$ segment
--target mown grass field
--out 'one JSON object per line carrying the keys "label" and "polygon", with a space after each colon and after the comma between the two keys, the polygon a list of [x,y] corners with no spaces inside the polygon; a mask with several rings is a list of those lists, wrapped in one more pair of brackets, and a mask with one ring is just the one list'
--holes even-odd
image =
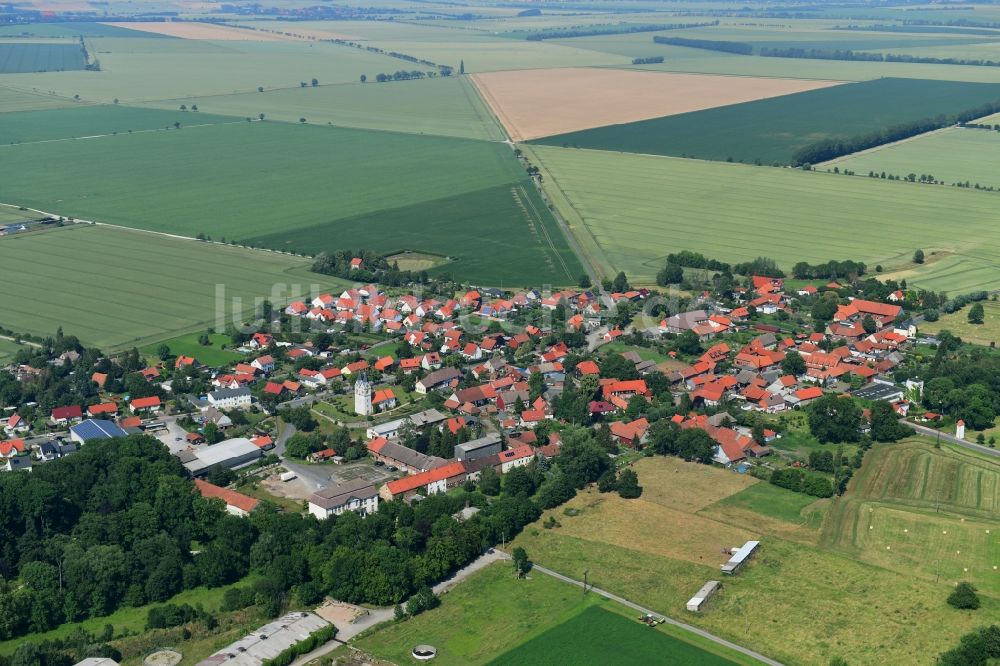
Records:
{"label": "mown grass field", "polygon": [[991,300],[981,301],[984,311],[984,324],[973,324],[968,321],[968,314],[970,306],[951,314],[942,314],[937,322],[923,321],[919,327],[920,332],[935,335],[943,330],[948,330],[962,338],[966,342],[985,345],[1000,341],[1000,303]]}
{"label": "mown grass field", "polygon": [[[656,458],[642,460],[636,467],[644,493],[640,500],[623,500],[587,491],[571,502],[579,515],[566,515],[562,507],[546,513],[511,544],[524,547],[533,561],[569,576],[582,578],[585,569],[592,584],[758,651],[784,663],[824,666],[836,655],[853,664],[928,664],[960,635],[1000,611],[1000,600],[984,595],[983,608],[974,615],[956,611],[944,603],[951,583],[914,576],[911,571],[859,560],[843,552],[815,546],[816,528],[808,528],[815,538],[810,544],[799,526],[767,514],[781,513],[793,518],[785,507],[779,512],[756,501],[739,508],[739,496],[766,484],[758,483],[741,492],[730,479],[739,475],[717,468],[671,464],[667,473],[649,469],[665,464]],[[759,555],[737,575],[723,579],[724,587],[702,615],[685,612],[684,603],[707,580],[720,578],[718,566],[726,559],[720,548],[709,554],[696,549],[692,534],[703,542],[736,545],[743,541],[728,542],[745,534],[763,541]],[[662,521],[656,496],[685,494],[688,507],[675,510],[685,516],[675,523]],[[713,477],[731,491],[720,500],[720,489],[699,477]],[[562,526],[547,530],[540,525],[552,513]],[[602,505],[619,504],[618,510],[602,510]]]}
{"label": "mown grass field", "polygon": [[189,125],[215,124],[239,122],[244,119],[196,112],[182,112],[176,106],[171,110],[133,108],[115,105],[82,105],[72,108],[38,109],[5,114],[0,129],[0,145],[79,138],[95,138],[110,134],[124,134],[154,130],[174,129],[174,122],[181,122],[182,129]]}
{"label": "mown grass field", "polygon": [[224,348],[231,345],[231,340],[229,336],[219,333],[209,334],[210,345],[206,346],[199,344],[198,339],[204,333],[191,333],[144,347],[141,351],[144,355],[155,358],[158,362],[158,349],[161,344],[167,345],[172,355],[194,357],[199,363],[211,366],[221,366],[226,364],[240,361],[245,358],[243,354]]}
{"label": "mown grass field", "polygon": [[914,438],[895,445],[876,447],[852,481],[848,493],[834,502],[823,530],[821,544],[880,566],[950,585],[963,580],[971,581],[984,593],[1000,599],[1000,575],[995,567],[1000,563],[1000,463],[957,447],[933,448],[929,439]]}
{"label": "mown grass field", "polygon": [[102,137],[85,141],[65,141],[7,146],[4,158],[18,161],[19,168],[0,181],[0,200],[82,218],[193,237],[202,232],[216,239],[251,241],[268,247],[312,254],[343,248],[393,252],[408,249],[453,257],[457,260],[440,269],[479,283],[573,284],[583,271],[509,148],[503,144],[452,138],[353,129],[242,121],[236,123]]}
{"label": "mown grass field", "polygon": [[154,102],[157,107],[177,109],[181,104],[198,105],[199,111],[239,117],[265,115],[267,119],[297,123],[303,116],[311,123],[489,140],[503,141],[503,134],[467,79],[460,77],[440,78],[386,83],[356,83],[303,88],[284,89],[233,95],[213,96]]}
{"label": "mown grass field", "polygon": [[789,163],[796,151],[822,139],[862,135],[904,122],[954,113],[1000,99],[1000,84],[985,84],[907,79],[881,79],[867,82],[849,84],[660,118],[585,130],[538,139],[536,143],[547,145],[748,162]]}
{"label": "mown grass field", "polygon": [[[535,163],[543,169],[547,191],[570,224],[586,255],[607,275],[622,270],[636,283],[652,283],[669,253],[687,248],[727,262],[747,261],[759,256],[769,256],[787,269],[799,261],[819,262],[846,257],[891,269],[910,268],[914,249],[951,251],[950,261],[929,262],[907,278],[910,285],[957,293],[998,286],[994,260],[1000,248],[1000,233],[995,224],[996,194],[830,174],[659,157],[533,146],[529,149]],[[872,229],[879,229],[879,242],[858,241],[871,237]]]}
{"label": "mown grass field", "polygon": [[[109,350],[136,345],[141,346],[211,326],[221,330],[228,321],[243,322],[254,306],[255,298],[270,298],[274,304],[292,299],[292,285],[300,287],[299,295],[310,292],[312,284],[319,288],[336,288],[345,282],[308,272],[309,261],[274,253],[239,249],[104,226],[77,225],[49,231],[29,233],[0,239],[0,257],[8,286],[0,297],[4,325],[12,330],[51,336],[59,326],[89,344]],[[217,288],[222,290],[225,321],[217,321]]]}
{"label": "mown grass field", "polygon": [[854,170],[859,176],[867,177],[870,172],[891,174],[902,177],[912,173],[918,175],[929,174],[948,185],[967,182],[971,185],[1000,187],[1000,132],[977,129],[953,127],[824,163],[822,169]]}
{"label": "mown grass field", "polygon": [[[446,664],[534,664],[567,663],[563,658],[554,660],[547,650],[554,645],[568,650],[587,650],[583,663],[593,663],[595,655],[603,655],[608,645],[621,644],[625,635],[643,657],[641,663],[750,664],[756,663],[687,632],[662,626],[652,630],[633,619],[631,611],[594,594],[583,595],[581,590],[537,572],[522,580],[515,579],[508,563],[495,563],[478,572],[443,596],[441,607],[414,618],[365,635],[355,643],[358,648],[379,658],[402,664],[416,663],[410,653],[415,645],[427,643],[439,648],[435,662]],[[564,641],[567,636],[575,637],[576,649]],[[660,654],[650,661],[650,650],[655,648]],[[685,658],[686,662],[668,660],[672,655]]]}
{"label": "mown grass field", "polygon": [[0,74],[42,72],[81,70],[86,67],[86,59],[82,48],[79,44],[73,43],[16,42],[12,43],[0,43]]}
{"label": "mown grass field", "polygon": [[575,663],[611,663],[656,664],[683,666],[721,666],[735,664],[728,659],[704,651],[697,647],[671,637],[659,631],[651,631],[635,619],[597,607],[590,607],[570,619],[489,662],[490,666],[536,666],[540,664]]}
{"label": "mown grass field", "polygon": [[4,339],[0,339],[0,362],[6,362],[24,347],[10,340]]}

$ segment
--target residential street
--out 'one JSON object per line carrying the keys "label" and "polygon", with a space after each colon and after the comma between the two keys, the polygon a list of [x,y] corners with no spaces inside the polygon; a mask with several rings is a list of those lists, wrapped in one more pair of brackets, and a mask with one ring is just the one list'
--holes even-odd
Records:
{"label": "residential street", "polygon": [[924,426],[912,423],[902,420],[903,423],[915,429],[917,433],[923,435],[934,438],[940,437],[941,439],[970,450],[994,457],[1000,457],[1000,450],[984,446],[961,439],[949,434]]}

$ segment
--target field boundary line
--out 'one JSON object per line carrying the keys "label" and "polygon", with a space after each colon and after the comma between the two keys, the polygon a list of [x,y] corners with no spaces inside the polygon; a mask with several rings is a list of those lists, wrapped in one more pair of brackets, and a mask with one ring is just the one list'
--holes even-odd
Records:
{"label": "field boundary line", "polygon": [[[239,124],[247,122],[245,119],[216,123],[206,123],[194,125],[183,125],[177,128],[171,127],[162,127],[137,130],[127,130],[123,132],[116,132],[94,135],[74,137],[66,137],[51,139],[4,144],[0,144],[0,147],[4,147],[11,148],[19,146],[26,146],[51,143],[86,140],[111,137],[121,135],[126,135],[141,134],[155,132],[178,131],[182,129],[190,129],[206,127],[212,127]],[[262,121],[251,119],[251,122],[262,122]]]}
{"label": "field boundary line", "polygon": [[[934,135],[960,129],[958,125],[948,125],[948,126],[904,138],[897,141],[882,144],[863,150],[851,153],[823,162],[813,165],[813,168],[819,168],[837,165],[853,158],[873,154],[885,149],[911,142]],[[867,177],[864,173],[859,175]]]}

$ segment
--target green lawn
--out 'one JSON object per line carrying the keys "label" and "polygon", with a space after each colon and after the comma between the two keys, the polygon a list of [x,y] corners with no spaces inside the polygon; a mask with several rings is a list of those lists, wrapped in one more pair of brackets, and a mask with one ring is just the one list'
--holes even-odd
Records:
{"label": "green lawn", "polygon": [[812,524],[817,527],[822,515],[818,513],[805,514],[804,509],[817,501],[815,497],[781,488],[767,482],[761,482],[750,486],[737,493],[719,501],[712,507],[737,507],[745,509],[794,524]]}
{"label": "green lawn", "polygon": [[718,666],[731,665],[736,662],[711,653],[659,631],[653,631],[636,620],[592,605],[570,619],[489,662],[490,666],[535,666],[543,664],[588,663],[655,664],[684,666]]}
{"label": "green lawn", "polygon": [[267,119],[296,123],[304,116],[310,123],[449,136],[498,141],[503,139],[503,134],[468,79],[458,77],[440,78],[386,83],[355,83],[248,93],[161,101],[149,103],[158,107],[176,109],[181,104],[197,104],[199,111],[241,117],[265,113]]}
{"label": "green lawn", "polygon": [[142,349],[142,353],[148,356],[158,356],[158,347],[162,344],[166,344],[174,356],[188,356],[196,358],[198,362],[210,366],[217,367],[243,360],[245,356],[241,353],[224,349],[224,347],[231,346],[231,339],[227,335],[216,333],[209,335],[210,345],[205,347],[199,344],[198,340],[202,333],[191,333],[148,346]]}
{"label": "green lawn", "polygon": [[[581,271],[557,226],[506,145],[462,139],[354,129],[243,121],[238,123],[104,137],[85,141],[60,141],[3,147],[5,157],[19,164],[0,183],[0,199],[77,217],[188,236],[204,233],[218,239],[250,241],[263,246],[312,254],[330,250],[363,248],[388,252],[410,249],[452,256],[457,259],[435,270],[483,284],[565,284],[575,282]],[[72,109],[53,113],[90,113],[90,109]],[[158,117],[166,112],[148,110]]]}
{"label": "green lawn", "polygon": [[538,144],[677,156],[691,156],[704,159],[788,164],[796,151],[821,140],[859,136],[907,122],[955,113],[995,101],[1000,95],[1000,84],[886,78],[867,82],[849,84],[642,121],[584,130],[535,140]]}
{"label": "green lawn", "polygon": [[[358,648],[377,657],[402,665],[416,663],[410,653],[415,644],[431,644],[438,648],[437,662],[444,664],[535,664],[568,663],[564,660],[553,661],[544,650],[554,637],[568,650],[591,650],[592,655],[599,655],[622,636],[628,636],[647,660],[625,663],[685,663],[680,661],[647,661],[652,649],[699,661],[687,661],[693,664],[752,664],[756,662],[682,630],[662,626],[653,630],[630,618],[635,613],[594,594],[583,595],[582,590],[536,572],[523,581],[514,579],[509,563],[496,563],[478,572],[443,596],[441,607],[414,618],[365,635],[355,643]],[[575,649],[562,642],[566,633],[576,637],[578,644]],[[598,663],[592,657],[579,663]]]}
{"label": "green lawn", "polygon": [[[788,270],[797,261],[819,262],[848,258],[892,268],[914,266],[910,263],[914,249],[948,251],[961,265],[930,261],[907,278],[910,285],[957,292],[996,287],[995,255],[1000,249],[1000,234],[995,225],[996,194],[839,175],[661,157],[532,146],[533,162],[544,169],[546,188],[570,224],[585,253],[608,276],[622,269],[634,283],[652,284],[668,253],[687,248],[727,262],[747,261],[759,256],[771,257]],[[886,233],[881,243],[857,243],[875,227]]]}
{"label": "green lawn", "polygon": [[[11,655],[23,641],[37,642],[65,637],[78,628],[91,632],[99,633],[107,623],[114,627],[116,637],[126,632],[133,634],[140,633],[145,630],[147,615],[150,608],[164,604],[155,603],[133,608],[123,608],[110,615],[62,625],[47,632],[33,634],[14,640],[0,642],[0,655]],[[207,612],[219,612],[225,591],[231,587],[242,586],[253,583],[257,575],[251,575],[231,585],[215,588],[200,587],[183,591],[163,603],[196,605],[201,604]]]}
{"label": "green lawn", "polygon": [[[105,226],[75,225],[50,231],[17,235],[0,239],[0,261],[6,269],[7,288],[0,297],[5,326],[13,330],[49,336],[60,326],[86,343],[107,349],[140,346],[211,327],[221,330],[232,319],[242,322],[257,298],[269,298],[275,305],[307,292],[313,284],[321,288],[343,288],[344,282],[309,272],[309,261],[270,252],[253,251]],[[45,257],[45,270],[39,270],[38,257]],[[217,302],[226,308],[217,313]]]}
{"label": "green lawn", "polygon": [[912,173],[918,175],[929,174],[948,185],[967,182],[1000,189],[1000,132],[966,128],[951,127],[943,130],[825,163],[822,169],[854,170],[860,177],[867,177],[870,172],[890,174],[903,177]]}
{"label": "green lawn", "polygon": [[671,360],[669,356],[660,353],[654,349],[630,345],[618,342],[611,342],[601,346],[599,349],[602,354],[634,352],[638,354],[641,359],[645,361],[652,361],[659,363]]}
{"label": "green lawn", "polygon": [[942,314],[937,322],[922,322],[919,327],[920,332],[934,335],[946,329],[961,337],[963,341],[978,344],[987,345],[1000,339],[1000,303],[992,300],[981,301],[984,311],[984,324],[973,324],[968,321],[968,315],[971,305],[961,310],[951,314]]}
{"label": "green lawn", "polygon": [[19,345],[12,341],[5,339],[0,339],[0,362],[8,362],[17,352],[23,348],[23,346]]}

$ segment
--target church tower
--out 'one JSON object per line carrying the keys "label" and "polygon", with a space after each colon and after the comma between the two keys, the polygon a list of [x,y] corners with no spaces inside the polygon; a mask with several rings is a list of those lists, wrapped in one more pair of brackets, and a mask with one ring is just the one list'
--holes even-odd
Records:
{"label": "church tower", "polygon": [[354,387],[355,403],[355,412],[360,415],[366,416],[373,414],[372,405],[372,395],[371,386],[368,381],[366,375],[361,374],[356,382]]}

